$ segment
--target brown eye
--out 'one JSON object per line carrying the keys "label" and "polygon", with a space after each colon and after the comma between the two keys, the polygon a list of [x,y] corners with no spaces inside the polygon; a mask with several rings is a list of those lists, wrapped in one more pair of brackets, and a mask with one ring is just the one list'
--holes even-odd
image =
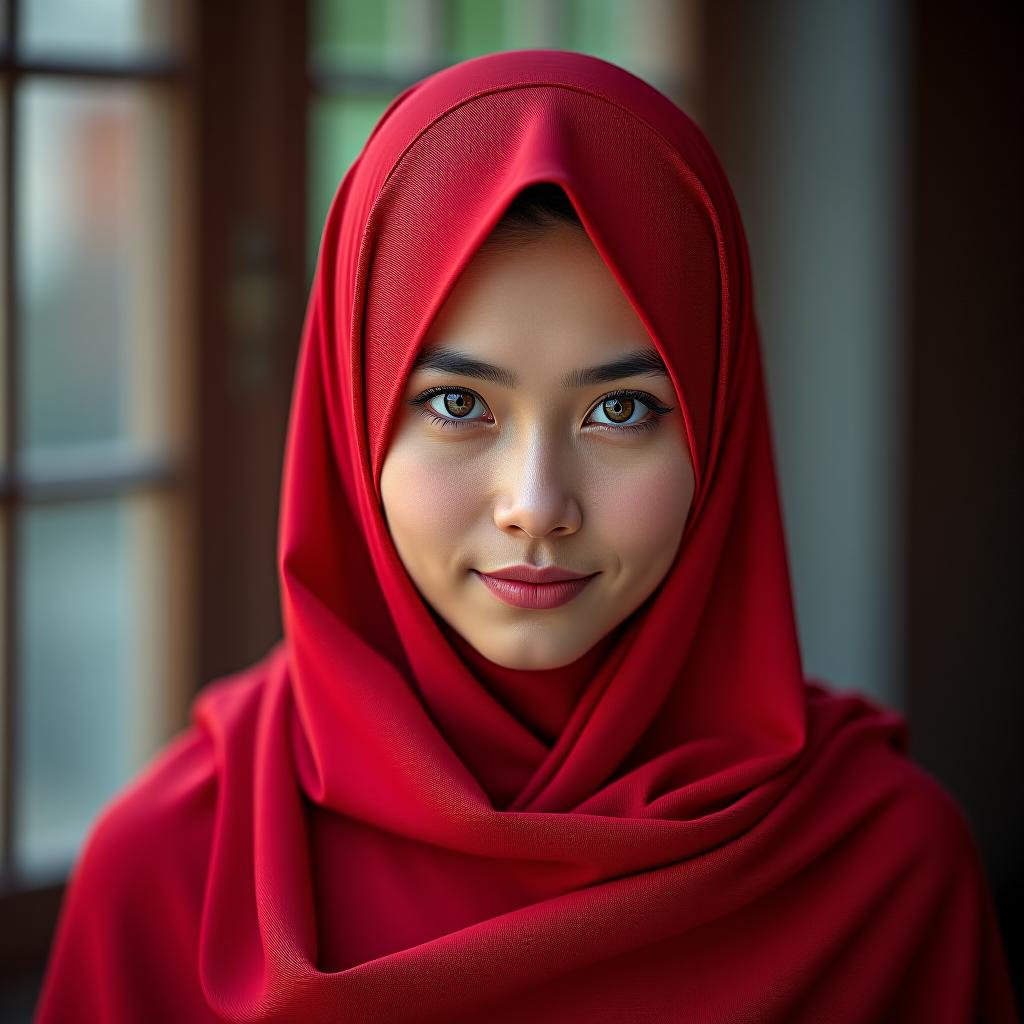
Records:
{"label": "brown eye", "polygon": [[441,386],[429,389],[409,400],[409,404],[416,408],[436,427],[459,427],[471,425],[477,422],[494,424],[494,419],[490,415],[487,405],[481,397],[473,391]]}
{"label": "brown eye", "polygon": [[588,420],[605,427],[619,427],[626,431],[636,429],[650,429],[656,424],[658,417],[670,412],[671,408],[660,405],[656,399],[643,392],[634,393],[621,391],[607,395],[594,406],[588,416]]}
{"label": "brown eye", "polygon": [[474,421],[484,419],[487,414],[487,408],[483,401],[473,392],[456,390],[439,390],[432,393],[428,392],[411,401],[415,405],[421,405],[437,419],[449,423]]}
{"label": "brown eye", "polygon": [[629,420],[634,411],[635,403],[633,399],[625,396],[617,396],[605,400],[602,404],[602,410],[610,422],[617,423],[623,423]]}
{"label": "brown eye", "polygon": [[466,392],[449,392],[444,395],[444,401],[445,409],[453,416],[460,418],[464,418],[472,411],[475,401],[475,396]]}

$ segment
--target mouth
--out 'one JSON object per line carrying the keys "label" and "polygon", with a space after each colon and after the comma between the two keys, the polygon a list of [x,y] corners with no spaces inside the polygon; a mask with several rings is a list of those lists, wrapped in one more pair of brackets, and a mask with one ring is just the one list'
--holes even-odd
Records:
{"label": "mouth", "polygon": [[556,567],[547,567],[543,569],[520,565],[487,573],[476,570],[472,570],[494,596],[510,606],[529,609],[548,609],[561,606],[576,598],[599,573],[581,574]]}

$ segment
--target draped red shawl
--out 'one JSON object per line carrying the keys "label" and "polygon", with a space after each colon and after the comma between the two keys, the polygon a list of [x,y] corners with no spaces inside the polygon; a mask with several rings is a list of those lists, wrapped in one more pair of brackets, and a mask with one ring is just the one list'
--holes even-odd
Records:
{"label": "draped red shawl", "polygon": [[[44,987],[39,1021],[549,1022],[1008,1021],[1016,1016],[989,892],[964,815],[942,788],[906,757],[907,728],[896,714],[803,677],[773,462],[746,244],[736,204],[715,155],[694,123],[666,97],[624,70],[589,56],[550,50],[488,55],[444,70],[409,88],[392,102],[341,184],[327,218],[296,371],[282,491],[278,555],[285,636],[260,663],[208,685],[195,702],[191,723],[104,812],[92,831],[71,881]],[[595,651],[561,674],[498,671],[432,615],[402,567],[381,516],[378,480],[392,420],[419,341],[462,268],[521,188],[541,180],[560,184],[663,356],[678,394],[696,475],[696,494],[677,557],[659,589]]]}

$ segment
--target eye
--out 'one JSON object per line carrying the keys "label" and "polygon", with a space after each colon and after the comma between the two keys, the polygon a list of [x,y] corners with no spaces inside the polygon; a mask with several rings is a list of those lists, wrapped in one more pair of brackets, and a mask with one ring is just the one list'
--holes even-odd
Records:
{"label": "eye", "polygon": [[459,419],[474,419],[481,418],[484,414],[483,402],[475,395],[467,391],[447,391],[430,397],[426,403],[428,408],[440,415],[446,415]]}
{"label": "eye", "polygon": [[587,419],[600,427],[615,429],[650,429],[657,425],[658,418],[671,411],[670,407],[663,406],[652,396],[644,392],[623,390],[604,396],[592,409]]}
{"label": "eye", "polygon": [[457,426],[469,421],[488,420],[489,416],[486,405],[480,397],[473,392],[465,389],[447,387],[436,387],[427,390],[411,400],[411,404],[419,408],[422,413],[436,423],[443,426]]}

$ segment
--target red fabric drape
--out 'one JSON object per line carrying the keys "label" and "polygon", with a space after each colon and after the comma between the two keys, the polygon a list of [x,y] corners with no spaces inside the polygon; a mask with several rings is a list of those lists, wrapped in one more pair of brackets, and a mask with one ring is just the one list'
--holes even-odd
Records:
{"label": "red fabric drape", "polygon": [[[989,892],[965,818],[946,792],[909,760],[903,720],[860,697],[835,694],[802,673],[779,508],[746,246],[737,207],[717,159],[694,123],[665,97],[622,69],[591,57],[556,51],[523,51],[482,56],[433,75],[395,98],[341,184],[327,218],[296,373],[282,490],[279,551],[285,636],[258,665],[208,685],[195,703],[192,724],[102,814],[71,878],[38,1018],[53,1021],[694,1021],[1013,1021],[1016,1017]],[[559,183],[665,359],[680,399],[698,485],[676,561],[653,597],[570,671],[537,681],[489,664],[431,615],[401,565],[382,519],[377,484],[394,411],[419,341],[460,270],[520,189],[539,180]]]}

